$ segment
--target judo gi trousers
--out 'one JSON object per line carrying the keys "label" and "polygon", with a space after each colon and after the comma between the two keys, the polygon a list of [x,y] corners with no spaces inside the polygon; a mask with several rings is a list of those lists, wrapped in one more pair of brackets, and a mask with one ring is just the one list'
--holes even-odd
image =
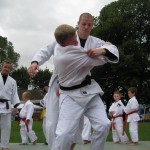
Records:
{"label": "judo gi trousers", "polygon": [[1,147],[6,148],[8,148],[10,138],[11,126],[11,113],[8,113],[4,114],[0,114],[0,118],[1,132]]}
{"label": "judo gi trousers", "polygon": [[49,149],[51,149],[52,146],[54,142],[56,136],[55,133],[58,120],[59,112],[59,98],[56,94],[57,89],[58,91],[59,86],[57,82],[58,80],[56,77],[50,86],[49,86],[47,98],[46,105],[46,135]]}
{"label": "judo gi trousers", "polygon": [[[59,98],[56,94],[57,91],[59,87],[58,80],[58,78],[55,78],[48,90],[48,94],[47,98],[48,98],[46,102],[46,136],[48,144],[49,149],[51,149],[54,143],[56,136],[56,129],[58,121],[59,113]],[[81,134],[80,134],[82,130],[83,124],[83,116],[82,119],[80,121],[80,126],[78,126],[78,131],[77,129],[76,135],[74,139],[74,142],[72,143],[76,143],[81,144],[82,142]]]}
{"label": "judo gi trousers", "polygon": [[103,150],[106,139],[109,132],[110,126],[110,121],[107,117],[106,111],[105,110],[104,105],[102,101],[99,96],[100,95],[96,95],[84,108],[82,107],[77,103],[70,97],[69,96],[65,97],[65,98],[61,104],[60,108],[58,124],[57,123],[56,133],[56,137],[55,142],[52,148],[52,150],[70,150],[70,147],[73,142],[74,137],[80,122],[80,118],[84,115],[88,117],[91,123],[91,125],[93,129],[92,137],[91,138],[91,145],[90,150]]}
{"label": "judo gi trousers", "polygon": [[129,123],[129,129],[130,135],[132,142],[138,142],[139,141],[138,132],[138,121],[132,121],[130,122]]}
{"label": "judo gi trousers", "polygon": [[33,142],[37,140],[37,137],[35,133],[32,129],[33,124],[33,120],[30,120],[29,124],[28,125],[29,132],[27,132],[27,129],[25,125],[23,126],[21,126],[20,130],[21,140],[22,138],[22,143],[28,143],[28,136],[31,142]]}
{"label": "judo gi trousers", "polygon": [[116,142],[120,142],[118,141],[124,142],[129,140],[125,132],[124,131],[124,135],[122,135],[123,127],[123,122],[122,118],[118,117],[120,118],[116,118],[114,122],[115,126],[115,129],[112,128],[112,133],[113,141]]}
{"label": "judo gi trousers", "polygon": [[42,127],[43,129],[43,133],[46,141],[44,142],[49,143],[47,142],[46,131],[46,117],[44,115]]}
{"label": "judo gi trousers", "polygon": [[84,127],[82,133],[82,140],[86,140],[91,141],[91,124],[89,120],[85,115],[84,118]]}

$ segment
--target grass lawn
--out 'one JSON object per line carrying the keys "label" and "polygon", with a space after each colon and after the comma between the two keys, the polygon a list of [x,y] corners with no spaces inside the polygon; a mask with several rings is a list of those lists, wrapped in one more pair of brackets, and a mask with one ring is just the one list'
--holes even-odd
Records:
{"label": "grass lawn", "polygon": [[[139,125],[139,137],[140,141],[150,141],[150,122],[140,122]],[[10,143],[21,143],[20,130],[20,126],[18,126],[18,122],[16,121],[12,121],[12,127],[11,132]],[[33,129],[38,137],[38,143],[44,143],[45,141],[42,128],[42,121],[34,121]],[[107,137],[107,141],[112,141],[112,135],[110,131],[108,138]],[[125,128],[125,130],[129,138],[128,124]]]}
{"label": "grass lawn", "polygon": [[[139,122],[139,127],[138,129],[139,133],[139,141],[150,141],[150,122]],[[125,131],[129,139],[131,140],[130,138],[129,129],[128,123],[125,127]],[[112,135],[110,131],[108,138],[107,137],[107,141],[112,141]]]}

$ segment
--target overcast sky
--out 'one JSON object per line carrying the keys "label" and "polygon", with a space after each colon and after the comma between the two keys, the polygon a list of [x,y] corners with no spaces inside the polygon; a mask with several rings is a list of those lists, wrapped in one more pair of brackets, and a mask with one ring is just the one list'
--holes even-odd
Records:
{"label": "overcast sky", "polygon": [[[101,9],[106,5],[117,0],[0,0],[0,35],[7,38],[7,40],[13,43],[14,48],[15,52],[20,54],[19,66],[24,66],[29,67],[32,58],[36,52],[41,48],[49,44],[54,37],[53,34],[56,27],[61,24],[69,24],[75,27],[77,23],[80,14],[84,12],[88,12],[95,16],[99,16]],[[43,65],[42,64],[41,69],[50,68],[48,69],[53,70],[52,59]]]}

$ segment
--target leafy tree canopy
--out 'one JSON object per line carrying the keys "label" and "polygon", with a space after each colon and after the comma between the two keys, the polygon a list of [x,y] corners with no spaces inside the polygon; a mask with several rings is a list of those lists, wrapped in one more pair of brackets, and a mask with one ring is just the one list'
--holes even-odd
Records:
{"label": "leafy tree canopy", "polygon": [[20,54],[16,53],[14,50],[13,44],[11,42],[7,41],[7,38],[0,36],[0,64],[3,60],[7,59],[10,60],[11,64],[12,62],[13,70],[18,67],[18,63],[20,56]]}
{"label": "leafy tree canopy", "polygon": [[[150,90],[150,50],[149,52],[150,42],[150,1],[148,0],[136,1],[138,0],[117,0],[119,1],[113,2],[102,9],[99,16],[95,18],[95,25],[92,34],[106,41],[110,41],[118,47],[120,55],[120,60],[118,64],[111,64],[100,67],[95,68],[92,72],[96,77],[98,81],[102,86],[104,90],[108,96],[104,95],[105,96],[105,100],[112,99],[112,94],[114,90],[119,89],[123,90],[129,88],[127,87],[133,86],[137,87],[139,91],[138,94],[141,104],[143,100],[148,102],[148,98],[150,101],[150,95],[148,91]],[[97,72],[99,72],[99,76],[97,76]]]}
{"label": "leafy tree canopy", "polygon": [[31,84],[36,88],[38,88],[43,89],[45,82],[49,81],[51,77],[52,73],[47,69],[43,70],[39,70],[36,75],[35,77],[31,78],[28,73],[27,71],[27,67],[20,67],[20,68],[13,71],[12,73],[12,77],[17,81],[18,89],[28,89],[28,85]]}

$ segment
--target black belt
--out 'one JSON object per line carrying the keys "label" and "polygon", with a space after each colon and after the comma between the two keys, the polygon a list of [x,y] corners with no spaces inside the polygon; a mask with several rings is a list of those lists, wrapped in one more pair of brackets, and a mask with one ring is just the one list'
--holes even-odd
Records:
{"label": "black belt", "polygon": [[4,99],[0,99],[0,102],[4,103],[5,101],[6,105],[6,109],[9,109],[9,105],[8,101],[10,100]]}
{"label": "black belt", "polygon": [[65,91],[78,89],[85,86],[89,84],[90,86],[91,82],[91,76],[87,75],[84,81],[80,84],[69,87],[64,87],[60,85],[59,86],[60,89]]}

